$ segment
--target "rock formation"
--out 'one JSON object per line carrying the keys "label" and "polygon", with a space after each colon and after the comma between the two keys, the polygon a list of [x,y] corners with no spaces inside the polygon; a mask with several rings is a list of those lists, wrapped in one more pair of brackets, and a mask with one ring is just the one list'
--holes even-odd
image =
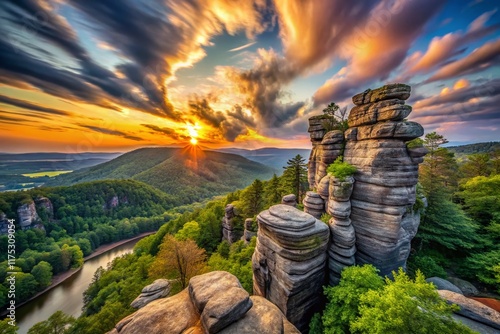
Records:
{"label": "rock formation", "polygon": [[253,276],[253,287],[255,295],[264,297],[274,303],[299,330],[303,331],[307,330],[310,318],[319,306],[322,294],[322,287],[325,281],[326,250],[329,242],[329,230],[327,225],[312,216],[289,205],[278,204],[259,214],[257,220],[259,225],[256,248],[252,258]]}
{"label": "rock formation", "polygon": [[35,199],[36,209],[37,209],[39,213],[42,210],[46,212],[47,216],[49,219],[53,219],[54,217],[53,203],[46,197],[38,197]]}
{"label": "rock formation", "polygon": [[194,277],[190,280],[188,288],[171,297],[158,299],[148,304],[136,312],[121,320],[109,334],[135,334],[139,333],[160,334],[164,333],[175,334],[187,333],[194,334],[213,334],[217,333],[228,334],[252,334],[257,333],[282,334],[299,334],[300,332],[291,324],[287,320],[276,306],[262,297],[250,296],[241,286],[237,278],[226,272],[217,271]]}
{"label": "rock formation", "polygon": [[351,111],[348,118],[349,128],[345,133],[347,140],[344,156],[345,161],[357,167],[358,171],[354,176],[355,182],[351,200],[352,211],[350,217],[356,232],[356,260],[357,264],[372,263],[379,269],[381,275],[387,275],[399,267],[405,267],[410,248],[410,241],[416,234],[420,219],[419,213],[413,211],[412,207],[416,200],[416,185],[418,181],[418,166],[426,152],[425,150],[408,150],[405,142],[423,135],[424,131],[420,124],[403,120],[411,113],[411,107],[403,103],[410,95],[410,85],[394,84],[366,91],[353,97],[353,101],[356,105]]}
{"label": "rock formation", "polygon": [[228,204],[225,208],[225,214],[222,220],[222,232],[223,236],[222,240],[226,240],[231,244],[239,239],[235,230],[235,222],[234,218],[236,217],[234,205],[230,204]]}
{"label": "rock formation", "polygon": [[163,279],[157,279],[151,284],[143,288],[140,295],[132,302],[130,306],[134,308],[138,309],[143,307],[154,300],[168,296],[171,290],[171,285],[169,280]]}
{"label": "rock formation", "polygon": [[329,178],[329,194],[326,211],[333,217],[329,220],[329,224],[331,235],[331,241],[328,254],[329,256],[328,266],[329,270],[329,284],[334,285],[339,283],[342,270],[347,266],[351,266],[356,264],[355,258],[356,248],[355,244],[356,240],[355,231],[350,219],[351,211],[351,203],[350,198],[353,190],[354,182],[354,177],[348,177],[344,180],[340,180],[332,176],[325,176]]}
{"label": "rock formation", "polygon": [[244,223],[244,228],[243,241],[246,243],[250,242],[251,238],[257,235],[257,232],[255,231],[254,224],[254,219],[250,218],[247,218]]}
{"label": "rock formation", "polygon": [[[422,147],[408,149],[405,142],[423,135],[423,129],[418,123],[405,121],[412,108],[404,104],[410,95],[410,87],[402,84],[392,84],[373,90],[368,90],[353,97],[354,105],[348,117],[349,129],[343,134],[339,131],[326,131],[325,115],[310,117],[309,122],[309,131],[313,148],[310,156],[308,176],[310,186],[325,202],[325,210],[333,217],[330,223],[332,239],[332,244],[329,250],[330,282],[334,283],[343,267],[347,265],[370,263],[375,265],[380,271],[380,275],[386,275],[400,267],[405,267],[410,248],[410,242],[416,233],[420,221],[419,213],[411,209],[416,200],[416,186],[418,179],[418,165],[427,151]],[[351,197],[341,198],[334,194],[344,186],[326,173],[327,166],[343,153],[344,160],[357,168]],[[304,200],[306,211],[311,211]],[[319,212],[312,212],[317,216]]]}
{"label": "rock formation", "polygon": [[282,197],[282,202],[280,203],[287,205],[295,207],[297,206],[297,198],[295,194],[290,194]]}
{"label": "rock formation", "polygon": [[303,201],[304,208],[304,212],[308,213],[315,217],[319,219],[325,212],[325,202],[318,193],[311,191],[307,191]]}
{"label": "rock formation", "polygon": [[34,201],[30,201],[29,203],[22,204],[22,205],[18,207],[17,212],[18,216],[18,220],[17,222],[21,227],[23,229],[28,229],[33,225],[37,224],[40,220],[36,210],[35,203]]}

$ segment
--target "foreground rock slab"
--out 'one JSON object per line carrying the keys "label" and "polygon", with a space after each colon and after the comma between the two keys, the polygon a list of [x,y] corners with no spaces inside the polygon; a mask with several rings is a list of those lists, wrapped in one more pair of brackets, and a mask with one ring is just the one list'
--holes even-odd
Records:
{"label": "foreground rock slab", "polygon": [[256,296],[251,296],[244,290],[236,277],[229,273],[220,271],[216,271],[193,277],[190,281],[188,288],[171,297],[158,299],[146,305],[136,312],[121,320],[109,334],[136,334],[140,333],[157,334],[200,334],[233,333],[243,334],[258,333],[281,334],[296,334],[301,333],[285,317],[279,308],[264,298]]}

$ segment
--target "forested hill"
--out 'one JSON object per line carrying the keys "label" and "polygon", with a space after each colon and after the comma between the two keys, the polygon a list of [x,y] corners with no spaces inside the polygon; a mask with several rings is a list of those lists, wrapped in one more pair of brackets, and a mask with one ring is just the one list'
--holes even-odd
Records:
{"label": "forested hill", "polygon": [[497,150],[500,150],[500,142],[485,142],[483,143],[478,143],[465,145],[455,146],[445,147],[450,151],[454,153],[459,155],[463,154],[465,155],[481,153],[491,153]]}
{"label": "forested hill", "polygon": [[205,151],[195,146],[188,146],[184,148],[142,148],[125,154],[106,163],[100,165],[59,176],[50,181],[46,186],[67,185],[98,180],[113,179],[134,179],[151,185],[175,197],[176,205],[186,204],[229,192],[247,186],[256,178],[267,179],[272,176],[275,170],[259,163],[247,159],[237,155],[212,151]]}

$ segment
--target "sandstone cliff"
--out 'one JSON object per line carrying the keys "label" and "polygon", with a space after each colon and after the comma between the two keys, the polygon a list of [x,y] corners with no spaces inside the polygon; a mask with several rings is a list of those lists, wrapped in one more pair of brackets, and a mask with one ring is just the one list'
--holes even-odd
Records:
{"label": "sandstone cliff", "polygon": [[[410,241],[416,234],[420,219],[419,213],[412,209],[416,199],[416,185],[418,181],[418,166],[423,160],[426,150],[422,148],[407,149],[406,142],[423,135],[423,129],[418,123],[405,121],[411,111],[411,107],[404,104],[410,95],[410,87],[403,84],[392,84],[373,90],[368,90],[353,97],[354,106],[351,110],[348,119],[349,129],[343,134],[339,131],[327,131],[324,126],[324,115],[311,117],[309,121],[309,131],[313,147],[309,163],[309,180],[311,189],[315,189],[317,193],[309,193],[304,202],[305,210],[318,217],[322,214],[319,198],[325,200],[324,211],[333,217],[330,222],[332,241],[329,251],[330,283],[335,284],[340,276],[340,271],[347,265],[371,263],[379,269],[381,275],[387,275],[399,267],[405,267],[410,248]],[[352,192],[347,197],[335,195],[347,186],[326,173],[327,166],[343,153],[344,160],[357,168],[351,186]]]}

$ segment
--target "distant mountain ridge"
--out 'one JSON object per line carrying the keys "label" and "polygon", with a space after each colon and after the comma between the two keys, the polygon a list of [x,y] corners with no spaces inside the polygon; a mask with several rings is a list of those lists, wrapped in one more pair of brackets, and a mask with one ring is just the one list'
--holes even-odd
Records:
{"label": "distant mountain ridge", "polygon": [[499,140],[494,142],[488,142],[469,144],[465,145],[451,146],[445,147],[449,150],[457,154],[464,154],[469,155],[467,154],[486,153],[490,153],[496,150],[500,150],[500,144]]}
{"label": "distant mountain ridge", "polygon": [[292,148],[288,149],[284,148],[262,148],[253,150],[233,148],[222,148],[215,151],[237,154],[246,158],[250,160],[258,162],[263,164],[277,169],[280,174],[283,170],[282,167],[286,166],[287,161],[299,154],[306,159],[309,157],[311,150],[309,149],[302,149]]}
{"label": "distant mountain ridge", "polygon": [[112,160],[102,164],[55,177],[46,184],[47,186],[70,185],[78,183],[109,179],[134,179],[151,185],[174,196],[178,199],[177,206],[197,201],[246,187],[256,178],[264,180],[269,178],[275,173],[274,169],[238,155],[201,149],[195,146],[188,146],[184,148],[142,148],[122,155]]}

